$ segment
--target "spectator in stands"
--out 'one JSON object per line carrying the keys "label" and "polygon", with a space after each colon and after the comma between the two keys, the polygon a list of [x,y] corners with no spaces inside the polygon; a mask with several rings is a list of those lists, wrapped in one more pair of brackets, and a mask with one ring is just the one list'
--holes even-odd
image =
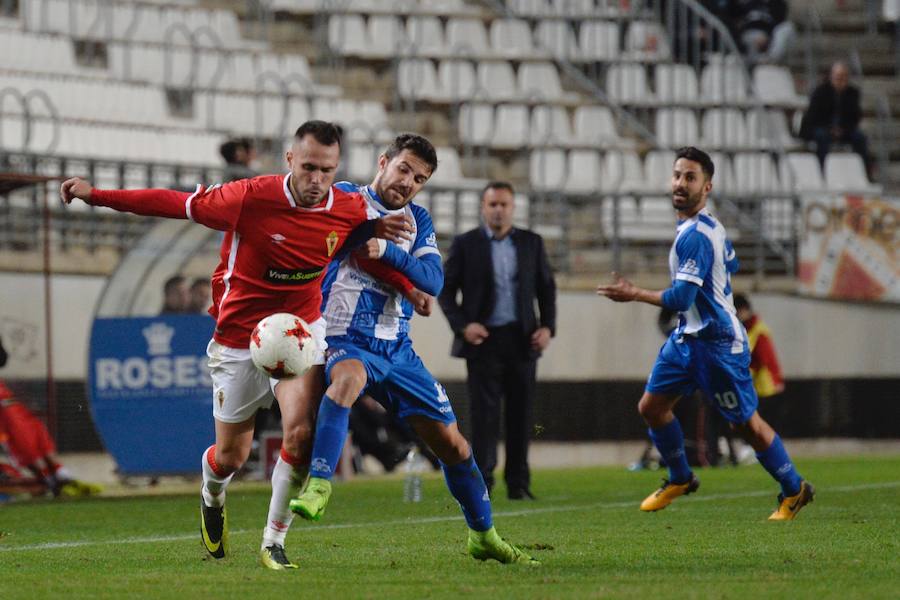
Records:
{"label": "spectator in stands", "polygon": [[211,284],[209,279],[203,278],[196,278],[192,283],[189,290],[189,299],[186,312],[191,313],[207,313],[211,304]]}
{"label": "spectator in stands", "polygon": [[164,294],[164,302],[159,314],[178,314],[187,312],[190,299],[185,277],[179,275],[175,275],[166,280],[163,290]]}
{"label": "spectator in stands", "polygon": [[803,139],[815,142],[820,163],[824,167],[825,160],[833,142],[849,143],[855,152],[861,156],[871,177],[872,167],[868,152],[867,136],[858,128],[862,115],[859,89],[849,84],[849,69],[846,63],[839,61],[832,65],[828,79],[817,86],[811,95],[809,105],[802,121],[800,135]]}
{"label": "spectator in stands", "polygon": [[747,332],[751,358],[750,369],[757,395],[761,398],[768,398],[781,393],[784,389],[784,382],[780,365],[771,336],[771,332],[767,325],[755,314],[747,297],[743,294],[734,294],[734,303],[738,318],[744,326]]}
{"label": "spectator in stands", "polygon": [[256,153],[253,142],[246,138],[238,138],[223,143],[220,147],[220,153],[226,164],[222,179],[226,182],[256,177],[259,173],[250,166],[255,159]]}
{"label": "spectator in stands", "polygon": [[[537,233],[513,227],[514,195],[512,186],[505,182],[491,182],[483,189],[481,201],[483,225],[455,238],[444,266],[444,285],[439,302],[455,336],[452,351],[453,356],[467,359],[469,399],[471,404],[473,449],[476,461],[489,490],[493,487],[501,414],[501,401],[505,402],[506,460],[504,474],[508,497],[512,499],[531,499],[528,448],[532,427],[537,359],[548,346],[555,329],[556,303],[555,283],[541,238]],[[456,298],[461,290],[461,304]],[[535,314],[535,300],[540,314]]]}
{"label": "spectator in stands", "polygon": [[760,63],[783,63],[796,38],[796,28],[788,18],[788,7],[785,0],[732,0],[730,8],[729,23],[736,41],[741,47],[748,62],[752,65]]}

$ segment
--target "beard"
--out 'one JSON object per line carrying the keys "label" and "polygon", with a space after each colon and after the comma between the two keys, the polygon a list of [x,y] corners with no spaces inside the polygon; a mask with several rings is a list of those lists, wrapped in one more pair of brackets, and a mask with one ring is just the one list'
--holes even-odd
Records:
{"label": "beard", "polygon": [[698,205],[702,198],[702,194],[699,192],[692,195],[684,191],[684,195],[679,195],[681,192],[679,194],[673,193],[672,198],[672,204],[674,209],[685,212],[689,211]]}

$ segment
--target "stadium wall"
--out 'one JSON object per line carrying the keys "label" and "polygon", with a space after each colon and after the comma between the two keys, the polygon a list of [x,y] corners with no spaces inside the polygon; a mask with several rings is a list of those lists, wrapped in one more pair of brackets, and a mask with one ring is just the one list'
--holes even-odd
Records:
{"label": "stadium wall", "polygon": [[[758,294],[752,297],[755,308],[771,326],[789,385],[782,398],[762,404],[761,410],[786,436],[900,437],[900,306],[841,303],[790,296]],[[645,305],[617,305],[586,292],[560,292],[558,334],[539,366],[539,400],[536,418],[539,435],[551,440],[636,439],[645,433],[634,407],[662,338],[656,327],[656,309]],[[104,277],[54,276],[51,283],[53,371],[57,384],[60,450],[100,449],[100,442],[92,428],[83,385],[87,363],[87,342],[95,306],[105,283]],[[0,273],[0,332],[11,355],[9,365],[0,372],[39,414],[46,411],[44,312],[44,284],[41,275]],[[464,383],[464,362],[449,357],[451,335],[439,311],[429,319],[415,319],[412,334],[423,360],[446,385],[463,429],[467,430],[468,401]]]}

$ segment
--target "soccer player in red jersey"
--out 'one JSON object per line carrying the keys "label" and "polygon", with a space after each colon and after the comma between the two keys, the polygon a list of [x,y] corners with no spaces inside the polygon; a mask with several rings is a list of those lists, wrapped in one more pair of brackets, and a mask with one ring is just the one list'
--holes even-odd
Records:
{"label": "soccer player in red jersey", "polygon": [[[213,305],[210,312],[216,320],[215,333],[207,349],[213,385],[216,441],[202,457],[201,532],[205,548],[215,559],[225,556],[227,540],[225,490],[232,477],[250,455],[256,410],[272,405],[272,386],[282,414],[284,436],[282,450],[272,476],[273,491],[260,557],[265,567],[277,570],[297,567],[284,556],[284,539],[292,519],[288,501],[298,494],[307,476],[316,410],[324,385],[324,321],[321,317],[321,280],[328,266],[354,231],[350,246],[377,237],[397,242],[407,239],[411,226],[402,215],[368,221],[365,199],[332,186],[340,158],[340,128],[331,123],[310,120],[299,127],[286,157],[290,172],[286,175],[268,175],[207,187],[199,186],[193,194],[169,190],[99,190],[77,177],[64,182],[59,193],[65,204],[78,197],[87,203],[143,215],[188,219],[225,232],[218,265],[212,275]],[[250,334],[259,319],[276,312],[288,312],[303,318],[313,329],[320,351],[316,366],[301,377],[273,382],[253,366],[249,353]],[[408,294],[416,294],[407,278],[373,260],[367,268],[372,274]]]}

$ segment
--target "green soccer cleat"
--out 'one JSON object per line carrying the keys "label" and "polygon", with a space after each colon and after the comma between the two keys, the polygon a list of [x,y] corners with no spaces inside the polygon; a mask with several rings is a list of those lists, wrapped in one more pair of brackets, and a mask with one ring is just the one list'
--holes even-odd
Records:
{"label": "green soccer cleat", "polygon": [[291,569],[297,569],[298,565],[290,562],[285,555],[284,547],[282,545],[272,544],[260,550],[260,564],[268,569],[277,571]]}
{"label": "green soccer cleat", "polygon": [[468,537],[467,548],[469,554],[476,559],[482,561],[493,559],[504,564],[511,564],[516,563],[520,564],[539,565],[540,563],[516,546],[502,539],[493,527],[487,531],[481,532],[470,529]]}
{"label": "green soccer cleat", "polygon": [[326,479],[315,477],[310,477],[307,486],[301,495],[297,498],[290,501],[290,508],[292,512],[307,520],[314,521],[319,521],[323,515],[331,494],[332,489],[331,482]]}

